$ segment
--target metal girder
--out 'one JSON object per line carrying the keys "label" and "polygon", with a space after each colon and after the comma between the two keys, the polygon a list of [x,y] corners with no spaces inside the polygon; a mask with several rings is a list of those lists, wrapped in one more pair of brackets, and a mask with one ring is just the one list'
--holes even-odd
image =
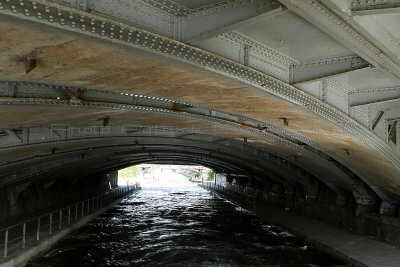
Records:
{"label": "metal girder", "polygon": [[[135,47],[142,46],[146,48],[195,65],[200,65],[210,71],[238,80],[293,103],[301,106],[334,123],[369,146],[375,152],[398,169],[400,165],[400,161],[386,145],[375,135],[359,125],[342,113],[310,96],[306,95],[296,88],[251,69],[206,52],[169,39],[158,36],[154,36],[150,33],[110,20],[106,20],[97,16],[82,13],[53,4],[45,0],[34,2],[32,8],[23,8],[12,1],[1,5],[2,9],[0,13],[46,24],[84,34]],[[332,155],[359,176],[363,178],[373,188],[373,182],[336,154]],[[92,21],[95,26],[88,32],[87,27]],[[31,17],[29,12],[41,13],[35,17]],[[108,26],[103,34],[101,25]],[[321,147],[321,150],[333,153]],[[70,24],[75,26],[71,29]]]}
{"label": "metal girder", "polygon": [[346,56],[315,60],[305,62],[301,62],[294,64],[290,66],[290,74],[289,83],[294,84],[298,84],[323,79],[329,78],[337,75],[347,73],[351,71],[358,70],[364,68],[370,67],[370,64],[355,54],[350,56]]}
{"label": "metal girder", "polygon": [[278,15],[283,12],[286,12],[279,2],[274,0],[257,0],[255,1],[249,0],[239,1],[233,5],[219,6],[204,10],[188,14],[183,19],[183,37],[181,40],[191,44],[197,43],[201,41],[215,36],[231,30],[238,27],[246,25]]}
{"label": "metal girder", "polygon": [[71,7],[75,8],[82,11],[86,12],[88,8],[89,0],[70,0],[68,1],[64,0],[61,2],[68,2],[70,1]]}
{"label": "metal girder", "polygon": [[252,39],[237,31],[231,31],[202,42],[198,44],[200,47],[213,52],[230,59],[263,72],[287,82],[289,81],[289,67],[293,65],[298,65],[298,61],[281,53],[280,52]]}
{"label": "metal girder", "polygon": [[131,2],[100,0],[93,1],[85,0],[52,0],[61,4],[69,6],[76,9],[119,21],[131,25],[139,26],[141,28],[181,41],[195,42],[224,32],[230,29],[278,14],[283,10],[278,2],[274,0],[248,0],[230,3],[230,2],[220,5],[212,5],[208,8],[203,8],[195,10],[184,10],[184,7],[175,7],[179,12],[174,11],[170,4],[157,4],[153,1],[129,1]]}
{"label": "metal girder", "polygon": [[400,87],[387,87],[389,88],[384,88],[366,89],[355,91],[349,93],[349,106],[355,106],[366,105],[370,104],[385,103],[400,100]]}
{"label": "metal girder", "polygon": [[[116,108],[115,103],[121,104],[121,108],[129,108],[128,104],[134,110],[141,112],[158,112],[165,115],[178,116],[186,117],[191,116],[196,119],[224,125],[224,127],[230,127],[254,134],[270,138],[275,142],[287,146],[301,154],[313,156],[302,147],[296,144],[297,140],[304,137],[297,137],[294,133],[282,132],[281,127],[240,115],[213,109],[201,106],[196,106],[188,103],[176,101],[169,99],[140,95],[117,93],[110,92],[92,89],[79,88],[82,103],[73,103],[74,106],[81,105],[89,105],[92,107],[99,105],[104,108],[105,103],[113,103],[111,108]],[[44,97],[58,101],[60,105],[65,105],[66,101],[58,98],[59,88],[56,86],[32,83],[16,84],[18,88],[16,92],[16,97],[21,96],[25,96],[23,92],[29,91],[31,84],[37,88],[34,93],[36,98]],[[73,135],[82,136],[95,134],[99,136],[107,135],[109,132],[100,132],[108,129],[99,127],[99,125],[82,127],[78,126],[69,127],[68,131],[72,131]],[[53,125],[51,128],[60,132],[65,131],[67,125]],[[174,112],[177,105],[184,106],[185,113],[179,112]],[[36,99],[32,103],[38,104],[42,100]],[[58,137],[53,136],[45,140],[51,140]],[[44,94],[38,89],[43,86]],[[8,86],[10,83],[6,82],[0,83],[0,87],[2,83]],[[12,143],[4,143],[3,146],[7,145],[12,146]],[[30,140],[34,141],[36,139],[34,135]],[[306,139],[301,142],[310,143]],[[69,91],[68,86],[63,89]],[[56,105],[52,100],[51,105]],[[269,129],[260,132],[264,128]],[[6,103],[10,103],[8,98]],[[12,100],[19,101],[16,98]],[[42,104],[46,104],[45,100]],[[40,135],[39,138],[44,138]],[[54,91],[52,94],[50,90]],[[0,97],[0,104],[2,99]]]}
{"label": "metal girder", "polygon": [[[217,149],[218,153],[222,153],[225,151],[230,155],[237,155],[238,150],[240,155],[247,162],[260,162],[256,164],[263,164],[264,168],[270,170],[268,171],[273,173],[274,169],[270,169],[265,163],[269,162],[274,165],[280,165],[287,174],[276,174],[282,176],[288,175],[288,171],[292,171],[295,169],[301,169],[307,172],[311,172],[314,177],[318,177],[318,179],[322,179],[322,181],[332,188],[336,188],[333,185],[326,181],[323,176],[316,173],[312,170],[306,169],[303,167],[299,167],[296,163],[291,161],[291,159],[283,156],[273,155],[266,153],[262,153],[262,149],[255,150],[249,145],[243,146],[242,142],[232,140],[228,145],[216,144],[209,141],[209,151]],[[149,146],[155,148],[159,144],[163,144],[159,150],[176,151],[180,147],[183,153],[190,148],[183,146],[186,143],[195,145],[194,140],[177,139],[170,137],[163,141],[154,136],[149,139],[144,139],[138,143],[142,144],[144,142]],[[90,152],[96,148],[90,147],[89,152],[88,152],[87,148],[82,147],[78,153],[79,156],[83,153],[92,154],[96,152]],[[181,145],[173,148],[167,148],[167,139],[176,143]],[[122,150],[120,146],[115,148],[121,150],[120,157],[125,158],[130,152]],[[198,144],[199,149],[206,148],[205,144]],[[55,155],[58,156],[62,153],[67,153],[62,151],[57,151]],[[346,183],[353,184],[353,182],[348,177]],[[102,142],[104,145],[106,138],[105,140],[106,135],[102,137]],[[95,135],[91,138],[96,140],[99,136]],[[149,150],[144,151],[145,155],[150,152],[152,152]],[[86,137],[86,142],[91,139],[87,136]],[[141,140],[140,137],[135,137],[136,140]],[[39,161],[33,164],[35,165],[39,165]],[[91,159],[88,155],[84,158]],[[150,143],[154,143],[155,145],[150,146]],[[75,160],[81,161],[79,157]],[[53,147],[49,142],[48,146]],[[293,172],[290,176],[296,175]],[[342,177],[346,176],[343,172],[342,175]],[[37,132],[37,130],[32,130],[32,132]],[[19,166],[18,169],[23,170]],[[140,150],[137,154],[140,155]],[[76,139],[77,141],[83,139]],[[3,171],[4,173],[4,168],[2,166]],[[59,141],[57,144],[61,144]],[[257,168],[254,165],[253,168]]]}
{"label": "metal girder", "polygon": [[[57,170],[62,173],[66,170],[71,168],[80,171],[84,171],[86,175],[90,175],[90,167],[94,172],[98,172],[101,168],[105,169],[120,165],[129,162],[132,164],[147,161],[157,160],[161,158],[175,160],[185,160],[189,162],[196,162],[204,165],[217,167],[218,165],[223,169],[231,169],[231,171],[240,171],[244,169],[236,167],[240,165],[249,166],[253,169],[263,172],[263,168],[256,166],[250,159],[246,164],[242,163],[244,158],[232,157],[232,153],[227,154],[219,151],[215,152],[217,155],[208,155],[208,151],[204,154],[196,149],[192,151],[186,150],[179,151],[175,150],[181,146],[173,147],[158,147],[144,145],[136,147],[136,151],[122,152],[113,157],[114,153],[110,152],[98,154],[88,155],[83,161],[80,157],[76,157],[73,161],[66,162],[64,157],[57,161],[51,160],[51,158],[46,158],[45,163],[41,164],[29,165],[34,167],[30,167],[23,169],[19,168],[18,172],[13,174],[10,178],[2,179],[2,182],[11,182],[17,179],[21,181],[21,176],[28,178],[32,176],[37,177],[38,174],[44,175],[56,174]],[[122,147],[116,147],[114,151],[120,151]],[[280,177],[284,177],[284,174],[276,174]],[[143,152],[142,147],[147,147]],[[84,168],[86,166],[89,168]]]}
{"label": "metal girder", "polygon": [[385,110],[385,114],[384,118],[387,120],[400,120],[400,107],[395,107]]}
{"label": "metal girder", "polygon": [[388,126],[388,142],[396,142],[396,132],[397,124],[400,122],[396,120],[396,121],[392,122],[394,123]]}
{"label": "metal girder", "polygon": [[400,1],[396,0],[376,0],[372,1],[368,0],[351,0],[351,11],[357,15],[373,15],[391,13],[399,13],[400,11]]}
{"label": "metal girder", "polygon": [[[55,95],[51,95],[48,89],[52,89],[55,93],[59,92],[60,87],[64,90],[70,90],[70,88],[57,86],[33,83],[36,88],[35,95],[37,99],[33,100],[31,104],[51,105],[52,106],[59,104],[63,106],[67,104],[71,104],[75,107],[88,105],[93,109],[96,105],[103,109],[106,108],[106,103],[109,102],[110,108],[115,109],[119,107],[125,110],[129,108],[136,112],[155,112],[161,114],[187,118],[192,117],[197,120],[205,120],[208,122],[214,123],[253,134],[259,135],[270,140],[288,147],[302,155],[315,159],[326,167],[337,173],[338,177],[344,177],[342,171],[334,166],[327,160],[320,156],[326,154],[327,159],[332,157],[342,164],[346,164],[344,160],[331,153],[326,149],[302,136],[290,131],[269,123],[238,115],[204,107],[195,106],[191,104],[168,99],[148,96],[123,93],[116,93],[93,89],[77,88],[73,90],[80,90],[80,96],[81,102],[72,104],[69,100],[59,99]],[[88,136],[96,136],[100,137],[109,135],[109,128],[103,128],[94,124],[93,126],[72,126],[72,133],[70,136],[76,138]],[[52,136],[48,140],[54,139],[59,140],[66,134],[65,129],[66,125],[53,125],[52,127],[62,136]],[[21,103],[30,104],[23,99],[14,98],[4,100],[9,105],[14,102],[17,104]],[[185,113],[177,112],[163,111],[165,109],[173,111],[174,106],[180,105],[185,107]],[[18,89],[15,96],[19,96],[19,90],[24,90],[25,86],[29,87],[32,83],[18,84]],[[307,144],[315,149],[311,150],[305,147],[298,145],[299,142]],[[50,94],[51,101],[39,98],[47,95]],[[40,91],[40,86],[44,87],[46,94],[42,95]],[[351,170],[364,179],[366,179],[361,174],[350,167]],[[16,144],[6,142],[3,146],[12,146]],[[31,143],[38,138],[30,137]],[[265,126],[268,130],[261,131]],[[377,194],[384,194],[381,191]],[[133,107],[132,103],[137,103]],[[315,154],[315,150],[320,152]],[[44,136],[38,136],[40,139]],[[113,104],[117,103],[121,105]]]}
{"label": "metal girder", "polygon": [[398,122],[396,126],[396,151],[400,156],[400,122]]}
{"label": "metal girder", "polygon": [[[203,51],[188,47],[183,44],[179,43],[143,32],[137,29],[130,28],[113,21],[103,20],[89,14],[76,13],[81,16],[69,16],[64,13],[70,12],[75,15],[73,11],[67,11],[57,6],[49,5],[43,6],[49,2],[43,0],[39,3],[35,2],[35,7],[40,7],[40,14],[35,18],[25,17],[23,18],[53,25],[62,28],[66,28],[64,21],[73,24],[77,29],[72,30],[86,34],[87,24],[94,20],[95,26],[88,35],[102,35],[100,21],[108,26],[105,39],[118,43],[127,43],[131,42],[135,45],[141,45],[147,48],[160,51],[156,53],[164,53],[170,56],[179,58],[186,62],[200,65],[214,72],[237,79],[272,94],[304,107],[338,125],[351,134],[368,145],[386,160],[396,166],[400,166],[397,158],[391,154],[387,146],[383,146],[372,134],[366,131],[347,117],[331,108],[302,93],[287,84],[257,72]],[[22,8],[13,2],[2,6],[7,10],[3,12],[8,15],[23,17],[26,12],[31,12],[31,10]],[[129,33],[136,35],[136,39],[129,38]],[[123,31],[116,41],[116,33]],[[170,45],[174,46],[173,50],[170,49]],[[44,12],[48,8],[48,14]],[[56,15],[58,11],[60,15]]]}
{"label": "metal girder", "polygon": [[144,1],[120,1],[98,0],[95,1],[91,0],[51,0],[54,2],[74,8],[81,11],[90,13],[122,22],[131,25],[137,26],[144,29],[173,38],[175,34],[175,26],[177,19],[175,16],[162,9],[149,4]]}
{"label": "metal girder", "polygon": [[[23,142],[23,137],[21,137],[21,135],[16,132],[16,129],[6,128],[7,129],[3,129],[8,135],[12,139],[17,140],[15,141],[19,144],[22,144]],[[10,142],[10,139],[6,138],[7,142]],[[22,130],[21,133],[22,135]]]}
{"label": "metal girder", "polygon": [[[110,136],[111,128],[98,126],[66,126],[64,127],[56,126],[60,133],[63,129],[65,136],[68,132],[68,138],[74,138],[95,137],[99,137]],[[286,143],[298,148],[302,154],[312,158],[313,157],[318,157],[319,159],[318,161],[326,167],[332,169],[333,172],[337,173],[338,177],[344,176],[343,175],[340,170],[335,167],[337,166],[332,165],[327,161],[322,158],[317,154],[302,147],[297,145],[290,140],[287,140]],[[40,136],[38,141],[37,138],[31,137],[32,142],[37,142],[44,139],[44,135]],[[14,145],[7,142],[3,145],[7,145],[9,146]],[[279,137],[280,143],[285,140]],[[258,129],[253,132],[260,134]],[[249,130],[246,126],[244,129]],[[321,175],[319,179],[323,179]],[[119,131],[118,134],[122,134]],[[224,124],[226,125],[226,121]],[[266,133],[262,133],[263,135]],[[34,131],[31,132],[34,133]],[[48,141],[48,139],[45,140]]]}
{"label": "metal girder", "polygon": [[359,26],[351,22],[346,13],[339,10],[334,10],[333,4],[327,1],[313,0],[298,1],[296,0],[278,0],[294,12],[310,22],[317,27],[326,32],[337,40],[375,66],[384,69],[399,79],[400,79],[400,65],[385,53],[370,40],[361,34],[362,30]]}
{"label": "metal girder", "polygon": [[384,115],[384,111],[379,111],[375,118],[374,118],[372,122],[372,126],[371,129],[374,130],[383,116]]}

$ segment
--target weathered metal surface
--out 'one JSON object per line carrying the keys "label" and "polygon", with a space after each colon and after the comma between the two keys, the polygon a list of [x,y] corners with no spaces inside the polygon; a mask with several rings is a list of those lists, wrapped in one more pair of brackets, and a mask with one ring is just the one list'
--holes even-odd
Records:
{"label": "weathered metal surface", "polygon": [[[354,114],[349,107],[349,94],[352,88],[332,79],[327,79],[327,75],[338,75],[369,65],[357,56],[343,57],[339,55],[323,60],[319,57],[307,61],[294,59],[267,47],[261,42],[245,36],[243,31],[224,34],[221,38],[234,43],[231,56],[232,61],[200,49],[114,21],[43,1],[34,4],[23,0],[3,3],[1,13],[18,17],[17,19],[2,15],[0,19],[2,41],[0,45],[0,79],[11,81],[27,81],[26,86],[11,82],[0,89],[3,117],[0,124],[9,132],[20,127],[47,126],[54,124],[89,124],[98,123],[114,125],[128,124],[171,127],[188,130],[195,128],[200,132],[227,138],[241,139],[245,138],[255,146],[264,146],[296,163],[303,165],[331,187],[345,187],[355,182],[345,177],[330,160],[340,163],[363,180],[383,199],[386,191],[397,195],[400,190],[399,172],[400,159],[394,155],[390,147],[371,132],[347,116]],[[317,83],[318,96],[323,102],[290,85],[288,81]],[[269,59],[281,59],[272,68],[254,59],[264,57]],[[35,58],[37,65],[27,74],[25,70],[25,58]],[[56,140],[62,136],[55,131],[50,135]],[[349,51],[335,43],[336,51]],[[361,120],[368,126],[372,116]],[[377,124],[377,130],[383,131],[385,124]],[[27,24],[26,19],[45,24]],[[32,81],[52,86],[35,86]],[[329,170],[325,178],[323,173],[324,167]],[[24,139],[22,134],[22,142],[27,144],[30,140]],[[283,69],[273,74],[277,66]],[[380,137],[386,141],[384,131]],[[9,140],[5,144],[18,144]],[[270,74],[282,80],[275,79],[266,74]],[[21,155],[22,149],[15,156]]]}

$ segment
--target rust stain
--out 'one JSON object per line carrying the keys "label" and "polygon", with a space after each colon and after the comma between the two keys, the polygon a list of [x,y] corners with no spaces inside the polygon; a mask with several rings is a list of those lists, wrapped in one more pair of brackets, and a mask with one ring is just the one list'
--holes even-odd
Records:
{"label": "rust stain", "polygon": [[[0,19],[0,33],[2,40],[0,44],[0,80],[23,80],[82,87],[96,88],[118,93],[126,92],[172,99],[205,106],[262,120],[277,125],[285,125],[289,129],[311,139],[338,154],[343,154],[343,147],[351,148],[351,156],[346,159],[354,166],[370,177],[376,184],[392,188],[399,188],[400,184],[397,170],[355,137],[349,135],[336,125],[303,108],[245,84],[193,66],[141,50],[113,44],[71,33],[67,33],[43,26],[15,24]],[[27,127],[31,125],[48,125],[55,122],[64,123],[71,121],[82,123],[95,121],[99,118],[110,117],[109,124],[166,125],[189,130],[194,127],[200,131],[237,138],[242,137],[244,133],[228,131],[211,124],[201,123],[197,121],[170,119],[166,117],[147,117],[116,110],[106,110],[72,109],[67,112],[54,112],[57,108],[34,107],[13,109],[9,107],[5,109],[0,107],[0,112],[5,112],[0,125],[19,125]],[[27,75],[20,71],[25,67],[19,59],[40,47],[40,52],[36,56],[40,66]],[[270,149],[288,155],[294,155],[292,150],[252,136],[252,140],[266,146]],[[314,166],[318,163],[302,157],[302,163]],[[81,99],[83,92],[77,88],[73,93],[76,98]],[[173,112],[183,112],[176,106],[172,106]],[[241,127],[249,127],[242,123]],[[366,159],[370,164],[364,164]]]}
{"label": "rust stain", "polygon": [[25,59],[25,73],[27,74],[33,70],[35,67],[36,69],[37,64],[37,60],[35,59],[29,58],[29,57]]}

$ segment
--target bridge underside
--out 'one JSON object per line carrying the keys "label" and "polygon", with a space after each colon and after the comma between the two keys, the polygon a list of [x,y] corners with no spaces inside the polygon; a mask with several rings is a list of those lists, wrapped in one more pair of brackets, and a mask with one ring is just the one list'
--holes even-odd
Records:
{"label": "bridge underside", "polygon": [[[307,195],[317,196],[322,189],[329,189],[339,197],[354,195],[359,205],[384,205],[393,214],[400,197],[400,158],[398,152],[400,131],[398,102],[399,96],[399,59],[391,56],[397,52],[384,42],[378,58],[372,57],[366,49],[342,35],[325,21],[331,17],[307,13],[307,4],[297,6],[290,1],[244,1],[239,12],[236,1],[224,1],[215,6],[198,7],[198,21],[192,21],[190,10],[185,14],[175,14],[172,8],[165,10],[158,1],[137,1],[135,10],[153,13],[147,20],[121,20],[109,13],[96,11],[97,4],[79,9],[44,0],[36,1],[1,1],[0,12],[0,187],[7,188],[18,186],[22,188],[37,181],[82,178],[144,162],[190,164],[200,164],[260,187],[280,184],[288,194],[300,189]],[[342,16],[329,1],[311,1],[338,17]],[[170,31],[154,21],[163,19],[166,12],[177,26]],[[355,13],[379,12],[377,7],[359,5],[353,8]],[[270,33],[282,23],[290,27],[301,27],[301,34],[287,29]],[[355,23],[365,31],[363,21],[346,21],[342,18],[344,24],[355,28]],[[234,19],[219,13],[227,5]],[[373,45],[376,36],[360,31]],[[202,25],[209,14],[210,23]],[[390,6],[396,13],[398,7]],[[326,24],[314,26],[319,21]],[[253,4],[258,6],[253,13]],[[179,18],[187,23],[178,23]]]}

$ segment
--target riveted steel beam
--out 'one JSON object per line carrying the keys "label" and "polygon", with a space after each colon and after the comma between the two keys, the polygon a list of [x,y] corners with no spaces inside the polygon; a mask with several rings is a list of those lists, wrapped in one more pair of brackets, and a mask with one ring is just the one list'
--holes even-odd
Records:
{"label": "riveted steel beam", "polygon": [[279,2],[274,0],[265,1],[255,0],[257,1],[246,0],[244,1],[237,1],[232,4],[228,3],[224,6],[219,6],[191,13],[185,16],[184,21],[184,36],[183,40],[187,43],[194,44],[242,26],[254,23],[261,20],[284,13],[286,11]]}
{"label": "riveted steel beam", "polygon": [[400,107],[397,106],[397,107],[390,108],[386,110],[385,109],[385,114],[384,118],[387,120],[400,120]]}
{"label": "riveted steel beam", "polygon": [[370,67],[370,64],[361,58],[356,55],[352,55],[350,56],[346,56],[315,60],[305,62],[301,62],[294,64],[290,66],[290,84],[300,84],[306,82],[311,82],[316,80],[325,79],[342,74],[344,74],[352,71]]}
{"label": "riveted steel beam", "polygon": [[[337,173],[338,177],[343,176],[341,170],[316,154],[312,151],[310,151],[292,141],[270,133],[261,131],[258,127],[263,123],[259,123],[254,126],[248,122],[246,122],[246,118],[241,117],[238,121],[227,120],[227,118],[215,116],[211,118],[205,115],[201,115],[199,111],[191,114],[188,110],[184,113],[180,112],[170,112],[170,111],[154,107],[155,102],[153,102],[153,107],[146,107],[122,105],[119,107],[125,109],[130,108],[134,111],[145,112],[161,112],[161,114],[188,118],[192,117],[198,120],[205,120],[208,122],[215,123],[238,130],[254,134],[263,136],[263,138],[272,138],[274,142],[282,145],[291,147],[293,151],[295,148],[302,155],[313,158],[318,158],[317,161],[323,164],[328,168]],[[101,136],[100,127],[94,126],[90,127],[85,127],[81,130],[80,127],[76,127],[72,130],[76,131],[83,136],[92,135],[97,136]],[[97,105],[102,108],[106,108],[105,102],[98,103],[96,102],[90,102],[85,98],[82,104],[78,103],[71,103],[75,106],[81,105],[82,107],[88,105],[93,108]],[[58,100],[62,104],[72,104],[61,100]],[[112,103],[112,109],[116,109],[118,105]],[[84,96],[87,97],[90,94],[85,92]],[[33,101],[38,105],[40,100]],[[51,105],[55,105],[55,102],[51,100]],[[140,96],[145,99],[149,98],[145,96]],[[205,110],[204,114],[208,114],[209,112]],[[18,102],[18,98],[13,100]],[[4,144],[8,146],[13,144]],[[45,100],[42,104],[46,104]],[[116,95],[121,96],[121,93]],[[323,177],[319,178],[323,180]]]}
{"label": "riveted steel beam", "polygon": [[335,6],[327,1],[311,0],[300,1],[294,0],[278,0],[294,12],[302,17],[334,38],[375,66],[383,69],[400,79],[400,65],[395,61],[370,40],[361,34],[360,35],[361,30],[358,25],[351,22],[347,14],[339,10],[333,10]]}
{"label": "riveted steel beam", "polygon": [[387,103],[400,100],[400,87],[390,87],[386,88],[382,88],[366,89],[355,91],[349,92],[349,106],[358,106],[363,105],[383,103]]}
{"label": "riveted steel beam", "polygon": [[203,48],[235,61],[239,62],[244,65],[261,71],[267,74],[285,81],[289,82],[289,67],[293,65],[298,65],[298,61],[281,53],[280,52],[250,38],[236,31],[231,31],[218,36],[217,36],[199,44],[199,46]]}
{"label": "riveted steel beam", "polygon": [[[50,99],[40,99],[40,97],[47,97],[49,88],[53,89],[55,94],[59,93],[59,86],[23,82],[25,83],[16,83],[21,90],[24,91],[24,86],[37,88],[35,92],[35,100],[28,103],[22,99],[13,98],[11,102],[8,98],[0,99],[0,103],[5,103],[9,104],[13,103],[20,104],[20,103],[40,105],[71,105],[84,107],[88,106],[102,108],[115,108],[119,107],[124,109],[129,108],[137,112],[161,112],[161,114],[182,117],[192,117],[214,123],[221,124],[225,127],[236,129],[265,137],[269,137],[268,139],[297,151],[301,155],[312,158],[324,165],[336,173],[338,177],[348,177],[343,172],[330,162],[329,150],[325,149],[321,146],[297,134],[291,132],[275,125],[236,114],[229,113],[218,110],[211,111],[206,107],[197,106],[189,103],[179,102],[174,100],[143,95],[139,95],[123,93],[117,93],[100,90],[83,88],[75,89],[81,91],[80,96],[81,102],[76,103],[60,99],[55,95],[50,94]],[[72,134],[84,137],[92,135],[97,136],[101,136],[109,134],[108,132],[103,132],[105,128],[97,126],[84,127],[74,126],[72,130]],[[172,112],[177,105],[185,108],[185,112]],[[63,125],[53,125],[52,128],[56,127],[60,132],[66,127]],[[312,150],[297,144],[300,143],[308,144],[313,148]],[[39,88],[44,86],[46,94],[42,95]],[[64,90],[68,91],[71,88],[63,86]],[[6,143],[5,146],[11,146],[14,144]],[[352,183],[351,178],[347,178],[350,183]],[[339,158],[338,161],[345,162],[345,161]],[[35,138],[29,138],[34,142]],[[137,103],[134,106],[130,103]]]}
{"label": "riveted steel beam", "polygon": [[[313,174],[314,177],[322,177],[311,169],[306,168],[297,162],[291,162],[291,158],[280,155],[272,155],[262,149],[255,149],[249,145],[244,146],[242,142],[232,140],[229,144],[225,145],[212,143],[211,141],[206,141],[206,143],[191,139],[183,139],[172,137],[162,139],[155,137],[160,134],[164,136],[164,132],[157,133],[155,130],[152,136],[144,137],[139,134],[139,136],[130,136],[138,140],[140,145],[142,145],[144,141],[149,147],[152,142],[151,148],[155,149],[159,143],[161,147],[157,150],[165,150],[175,152],[179,149],[182,151],[178,153],[185,153],[185,150],[189,149],[195,145],[200,149],[217,150],[219,154],[225,151],[230,155],[236,155],[239,150],[241,157],[245,157],[247,164],[251,164],[251,162],[257,162],[266,168],[265,163],[270,161],[273,164],[280,164],[284,170],[283,176],[288,175],[287,170],[287,166],[291,165],[291,170],[300,169],[304,170]],[[70,142],[74,140],[83,140],[90,141],[91,139],[102,138],[102,143],[105,143],[106,137],[118,136],[122,137],[117,131],[111,130],[106,136],[98,136],[94,134],[90,136],[85,135],[81,136],[78,132],[76,136],[69,134],[68,135],[71,139],[64,141],[65,142]],[[79,151],[84,151],[82,152],[77,152],[80,156],[80,153],[88,153],[85,157],[86,160],[91,158],[90,154],[97,153],[99,152],[89,152],[92,151],[97,151],[97,149],[93,147],[89,147],[89,150],[83,146]],[[122,151],[120,145],[116,149],[120,152],[122,158],[126,157],[131,152]],[[67,152],[58,149],[55,154],[50,154],[54,157],[59,157]],[[171,148],[164,148],[169,144],[175,144],[175,146]],[[26,166],[32,165],[39,166],[39,162],[34,163],[32,162]],[[54,146],[61,145],[63,142],[53,142]],[[45,145],[53,147],[52,142],[46,142]],[[325,182],[332,188],[336,187],[328,182]],[[355,182],[348,181],[350,187]],[[38,132],[38,129],[32,129],[32,132]],[[65,163],[65,158],[60,158],[61,161]],[[77,157],[76,160],[80,161],[81,157]],[[183,146],[190,143],[189,147]],[[24,170],[21,166],[17,169]],[[146,150],[146,155],[150,150]],[[50,158],[45,161],[49,162]],[[84,125],[81,129],[85,129]],[[176,146],[176,144],[180,144],[180,146]],[[266,157],[266,161],[262,159]],[[5,172],[2,166],[3,173]],[[272,172],[273,168],[269,171]],[[320,179],[324,180],[323,177]]]}
{"label": "riveted steel beam", "polygon": [[[2,179],[3,182],[15,181],[23,176],[29,177],[41,174],[46,174],[62,169],[70,168],[77,169],[77,163],[81,169],[81,166],[93,166],[93,172],[97,171],[101,168],[107,168],[111,165],[119,164],[127,161],[131,162],[150,159],[153,160],[156,158],[181,159],[191,162],[196,162],[201,164],[210,165],[214,162],[214,166],[225,166],[233,171],[238,171],[242,170],[240,166],[257,170],[263,173],[264,167],[256,167],[262,162],[256,163],[254,156],[242,152],[238,158],[233,152],[215,150],[213,145],[208,148],[200,148],[178,145],[155,145],[143,144],[127,151],[121,146],[115,148],[111,147],[105,152],[99,153],[98,148],[96,153],[90,152],[83,160],[79,157],[72,158],[73,161],[69,160],[65,161],[65,155],[60,158],[60,154],[56,156],[62,160],[55,161],[51,159],[54,155],[46,158],[44,164],[28,164],[26,168],[19,168],[17,173],[11,174],[9,179]],[[285,172],[277,174],[280,178],[285,177]],[[70,152],[62,152],[60,153],[74,155],[70,153],[82,153],[81,152]],[[269,169],[269,172],[275,172],[275,169]],[[90,171],[85,170],[85,175],[89,174]],[[174,138],[169,140],[177,142]],[[232,150],[232,146],[226,148]],[[111,149],[116,152],[109,151]]]}
{"label": "riveted steel beam", "polygon": [[[375,135],[342,113],[292,86],[252,69],[199,49],[126,25],[121,23],[53,4],[45,0],[29,3],[25,0],[17,1],[12,0],[6,3],[1,3],[0,13],[35,21],[85,34],[118,43],[154,51],[182,61],[202,67],[208,70],[237,80],[303,107],[312,112],[343,128],[343,130],[364,143],[381,158],[395,168],[400,168],[400,160],[392,152],[388,146]],[[380,191],[369,179],[361,174],[360,176],[375,190]],[[350,168],[355,169],[344,160],[344,164]],[[23,7],[18,3],[24,3]],[[143,109],[147,111],[152,109]]]}
{"label": "riveted steel beam", "polygon": [[18,143],[22,144],[23,142],[23,137],[20,136],[24,133],[21,130],[20,132],[22,133],[18,134],[16,129],[5,128],[7,129],[3,129],[8,135],[9,136],[13,139],[15,139]]}
{"label": "riveted steel beam", "polygon": [[375,118],[373,119],[372,124],[372,130],[374,130],[380,121],[384,114],[384,111],[379,111]]}
{"label": "riveted steel beam", "polygon": [[400,2],[397,0],[376,0],[372,1],[368,0],[351,0],[351,11],[357,15],[374,15],[392,13],[399,13],[400,11]]}
{"label": "riveted steel beam", "polygon": [[155,33],[170,37],[174,37],[174,25],[176,22],[176,17],[167,11],[143,1],[120,1],[98,0],[94,1],[84,0],[52,0],[52,1],[75,9],[118,21],[131,25],[137,26]]}
{"label": "riveted steel beam", "polygon": [[68,2],[70,1],[71,3],[71,7],[75,8],[79,10],[84,11],[86,12],[88,9],[89,0],[72,0],[66,1],[65,0],[62,2],[66,3],[64,2]]}
{"label": "riveted steel beam", "polygon": [[396,151],[399,156],[400,154],[400,125],[399,121],[396,125]]}

